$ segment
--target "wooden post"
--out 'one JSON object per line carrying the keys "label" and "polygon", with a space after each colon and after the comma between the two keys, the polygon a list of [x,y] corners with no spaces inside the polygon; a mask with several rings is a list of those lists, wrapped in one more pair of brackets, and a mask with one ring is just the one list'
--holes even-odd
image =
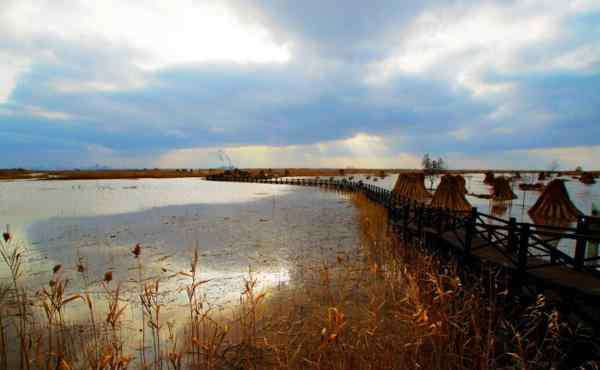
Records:
{"label": "wooden post", "polygon": [[405,203],[402,214],[403,218],[403,227],[404,239],[408,241],[408,225],[410,214],[410,203]]}
{"label": "wooden post", "polygon": [[580,217],[578,221],[576,232],[577,234],[577,238],[575,250],[575,268],[580,271],[584,266],[585,255],[587,242],[585,235],[587,232],[587,219],[584,217]]}
{"label": "wooden post", "polygon": [[440,235],[450,228],[455,230],[456,226],[456,220],[452,215],[451,210],[448,208],[444,208],[442,212],[441,213],[444,221],[439,223],[439,233]]}
{"label": "wooden post", "polygon": [[422,235],[423,225],[424,207],[421,205],[416,208],[417,212],[417,220],[418,232],[418,236],[420,239]]}
{"label": "wooden post", "polygon": [[526,272],[527,266],[527,261],[529,241],[530,236],[531,232],[529,222],[521,225],[521,231],[519,239],[518,264],[517,266],[518,274],[518,278],[522,284]]}
{"label": "wooden post", "polygon": [[510,253],[514,253],[517,249],[516,228],[516,218],[514,217],[510,217],[508,225],[508,235],[507,240],[508,246],[508,250]]}
{"label": "wooden post", "polygon": [[471,212],[467,220],[466,225],[465,235],[464,256],[469,257],[471,253],[473,237],[475,233],[476,221],[478,212],[476,207],[472,207]]}

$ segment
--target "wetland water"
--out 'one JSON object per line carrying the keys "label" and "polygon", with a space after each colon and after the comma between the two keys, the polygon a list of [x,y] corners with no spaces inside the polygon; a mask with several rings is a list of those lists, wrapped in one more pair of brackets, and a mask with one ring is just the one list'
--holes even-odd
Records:
{"label": "wetland water", "polygon": [[[94,181],[0,181],[0,224],[8,226],[16,241],[27,248],[27,285],[33,289],[43,286],[52,277],[51,268],[62,264],[62,273],[71,279],[70,288],[79,289],[96,285],[106,271],[112,271],[114,280],[133,286],[138,273],[131,251],[137,242],[142,245],[143,278],[160,278],[163,289],[174,292],[170,299],[182,299],[184,295],[176,293],[181,280],[177,273],[188,269],[191,251],[198,248],[202,279],[211,279],[203,288],[208,301],[220,306],[238,299],[250,270],[263,287],[300,282],[305,267],[325,263],[338,254],[355,252],[359,243],[355,208],[345,195],[308,187],[246,183],[212,182],[196,178],[177,179],[102,180]],[[600,185],[587,186],[572,180],[567,182],[567,188],[573,201],[580,210],[589,215],[593,203],[600,204]],[[500,218],[516,217],[518,221],[530,221],[527,212],[540,193],[520,191],[514,182],[514,192],[520,197],[510,203]],[[483,175],[466,174],[469,193],[488,194],[491,188],[483,183]],[[391,189],[397,178],[396,174],[375,181],[364,176],[354,176],[354,181],[360,180]],[[491,213],[491,201],[468,196],[469,201],[482,212]],[[77,265],[85,266],[84,278],[78,275]],[[569,254],[572,246],[567,243],[559,246]],[[6,271],[3,265],[0,270],[3,275]],[[440,180],[435,178],[434,188]]]}
{"label": "wetland water", "polygon": [[[347,258],[360,258],[360,234],[357,210],[348,195],[309,187],[247,183],[213,182],[195,178],[161,179],[74,181],[0,181],[0,224],[9,226],[15,242],[26,248],[25,285],[33,292],[47,285],[53,277],[52,267],[61,264],[60,277],[69,280],[69,292],[87,292],[94,297],[100,310],[106,306],[101,281],[105,272],[112,271],[114,283],[122,286],[122,300],[127,302],[128,308],[124,316],[125,330],[138,331],[141,318],[139,296],[141,281],[160,281],[161,302],[165,305],[160,315],[185,324],[186,298],[183,287],[189,284],[189,278],[179,273],[189,271],[192,251],[198,249],[200,279],[209,281],[202,285],[202,299],[213,309],[226,315],[229,308],[235,309],[249,275],[256,279],[259,290],[276,289],[283,285],[298,286],[305,282],[308,275],[324,266],[331,265],[341,256]],[[571,198],[580,210],[589,214],[592,203],[600,201],[599,185],[586,186],[573,179],[566,184]],[[529,221],[527,211],[537,198],[537,192],[523,193],[514,185],[518,197],[500,217]],[[491,189],[482,182],[483,175],[465,175],[469,193],[487,194]],[[69,305],[67,318],[71,322],[86,321],[85,304],[77,301]],[[393,175],[376,181],[365,176],[354,176],[354,181],[362,180],[391,190],[398,176]],[[482,212],[490,214],[490,201],[469,196],[468,200]],[[142,247],[141,258],[135,259],[131,251],[138,242]],[[0,278],[6,282],[6,266],[0,266]],[[558,245],[570,254],[571,245]],[[84,266],[84,272],[78,271],[78,266]]]}
{"label": "wetland water", "polygon": [[[136,288],[137,262],[131,252],[136,243],[141,244],[144,278],[161,278],[161,290],[174,293],[168,299],[183,300],[186,294],[176,292],[183,278],[177,272],[189,270],[191,250],[198,249],[201,279],[211,279],[202,289],[208,301],[218,306],[237,301],[250,270],[262,288],[301,281],[305,266],[314,266],[357,248],[358,240],[354,206],[343,194],[301,187],[209,182],[195,178],[183,179],[159,179],[83,181],[13,181],[0,183],[0,223],[9,226],[16,242],[27,248],[27,285],[33,289],[45,285],[52,276],[52,266],[63,265],[62,274],[71,279],[70,288],[97,287],[105,271],[112,271],[114,281],[123,282],[125,291]],[[85,266],[84,279],[80,278],[77,268],[79,264]],[[0,273],[7,271],[0,267]]]}
{"label": "wetland water", "polygon": [[[211,182],[196,178],[178,179],[103,180],[93,181],[0,181],[0,223],[9,227],[16,240],[27,248],[28,282],[34,287],[49,281],[52,266],[61,264],[65,273],[74,273],[78,264],[86,266],[88,284],[101,278],[105,271],[112,271],[116,281],[132,280],[132,247],[138,243],[142,245],[145,271],[148,276],[169,276],[187,268],[191,249],[198,248],[203,278],[212,279],[206,288],[210,297],[222,302],[237,297],[243,279],[251,268],[262,283],[274,285],[298,279],[298,265],[309,264],[355,247],[358,243],[354,208],[344,195],[305,187],[247,183]],[[588,215],[593,203],[600,205],[600,184],[589,186],[568,178],[567,188],[575,205]],[[535,203],[539,193],[533,191],[525,192],[518,189],[518,182],[512,185],[519,198],[509,203],[500,218],[516,217],[518,221],[530,221],[526,211]],[[466,174],[467,187],[470,193],[488,194],[491,188],[483,183],[483,174]],[[354,176],[354,182],[359,180],[391,189],[397,178],[396,174],[376,181],[362,176]],[[468,196],[468,200],[482,212],[491,213],[491,201]],[[434,188],[440,180],[435,178]]]}

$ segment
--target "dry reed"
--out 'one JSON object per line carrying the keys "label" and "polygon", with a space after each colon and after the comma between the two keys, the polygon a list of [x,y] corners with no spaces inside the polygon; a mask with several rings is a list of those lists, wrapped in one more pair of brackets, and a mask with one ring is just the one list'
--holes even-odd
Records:
{"label": "dry reed", "polygon": [[[63,266],[54,267],[51,283],[33,298],[21,284],[23,250],[6,237],[0,247],[1,256],[10,273],[10,285],[0,284],[0,368],[39,369],[253,369],[497,369],[591,368],[598,365],[591,360],[600,353],[590,328],[571,324],[540,295],[534,305],[526,308],[508,299],[505,277],[500,270],[489,267],[475,275],[467,274],[454,260],[432,254],[417,242],[400,241],[388,223],[386,208],[371,203],[361,194],[352,198],[356,206],[361,244],[354,250],[331,258],[324,256],[321,264],[304,267],[302,282],[269,290],[260,290],[255,276],[250,271],[232,316],[214,313],[202,293],[202,286],[210,280],[202,279],[197,247],[191,254],[189,270],[179,272],[177,276],[185,278],[186,314],[166,319],[163,311],[169,303],[163,300],[159,278],[145,278],[143,269],[142,246],[135,245],[131,257],[137,269],[138,290],[133,301],[125,305],[121,283],[108,271],[97,285],[107,306],[103,321],[90,291],[70,292]],[[123,316],[127,305],[138,305],[142,311],[141,326],[124,336]],[[81,301],[89,312],[88,318],[76,323],[67,321],[69,306]],[[141,344],[138,357],[128,352],[127,341]],[[82,277],[87,270],[80,260],[75,268]],[[151,350],[146,347],[146,326],[151,334]],[[89,333],[76,340],[72,334],[77,331]],[[16,347],[8,345],[13,334],[18,339]],[[41,309],[46,320],[33,312]],[[130,336],[137,331],[141,337]],[[180,331],[174,320],[179,320]]]}

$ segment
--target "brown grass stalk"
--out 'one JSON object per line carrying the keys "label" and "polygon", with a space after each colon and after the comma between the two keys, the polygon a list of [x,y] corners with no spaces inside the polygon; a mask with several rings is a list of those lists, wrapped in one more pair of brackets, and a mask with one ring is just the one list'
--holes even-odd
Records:
{"label": "brown grass stalk", "polygon": [[[93,291],[87,281],[82,292],[70,292],[66,272],[60,267],[54,268],[52,282],[36,295],[29,295],[21,282],[23,267],[20,249],[11,244],[10,238],[0,245],[1,256],[11,275],[10,284],[0,284],[0,367],[52,369],[87,368],[96,370],[136,368],[209,369],[418,369],[558,369],[599,365],[592,360],[600,351],[592,330],[565,317],[542,295],[532,305],[526,306],[507,296],[509,279],[501,269],[485,265],[476,273],[469,273],[452,258],[440,256],[425,248],[418,240],[401,241],[388,222],[386,209],[370,202],[360,194],[352,198],[355,205],[359,245],[336,253],[323,250],[317,262],[296,266],[294,272],[302,279],[274,288],[262,289],[255,275],[250,271],[231,317],[216,313],[202,292],[202,286],[209,280],[202,280],[198,250],[193,250],[188,270],[178,273],[187,279],[180,291],[185,291],[187,301],[182,316],[164,317],[170,303],[163,298],[159,278],[144,282],[141,246],[133,249],[137,272],[137,288],[129,292],[108,272],[97,286],[106,305],[104,320],[93,298]],[[136,321],[129,328],[124,324],[125,300],[130,298],[134,297],[131,309],[142,309],[142,331]],[[76,302],[83,302],[89,314],[77,324],[65,319]],[[141,343],[140,358],[134,361],[125,348],[131,343]],[[11,362],[11,335],[17,339],[16,361]],[[146,325],[152,338],[152,348],[146,349]],[[29,362],[32,345],[35,349],[35,361]],[[83,276],[86,269],[79,269],[75,276]]]}

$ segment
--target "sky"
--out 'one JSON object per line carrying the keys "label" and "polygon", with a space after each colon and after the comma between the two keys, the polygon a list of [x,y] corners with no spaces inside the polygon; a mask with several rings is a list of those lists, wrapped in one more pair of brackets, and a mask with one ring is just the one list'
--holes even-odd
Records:
{"label": "sky", "polygon": [[61,168],[104,166],[119,168],[201,168],[221,166],[218,150],[225,150],[238,167],[366,167],[417,168],[424,153],[443,157],[451,168],[547,168],[557,161],[562,168],[600,169],[600,0],[501,0],[497,1],[399,0],[219,0],[0,0],[0,135],[4,148],[0,157],[0,167]]}

